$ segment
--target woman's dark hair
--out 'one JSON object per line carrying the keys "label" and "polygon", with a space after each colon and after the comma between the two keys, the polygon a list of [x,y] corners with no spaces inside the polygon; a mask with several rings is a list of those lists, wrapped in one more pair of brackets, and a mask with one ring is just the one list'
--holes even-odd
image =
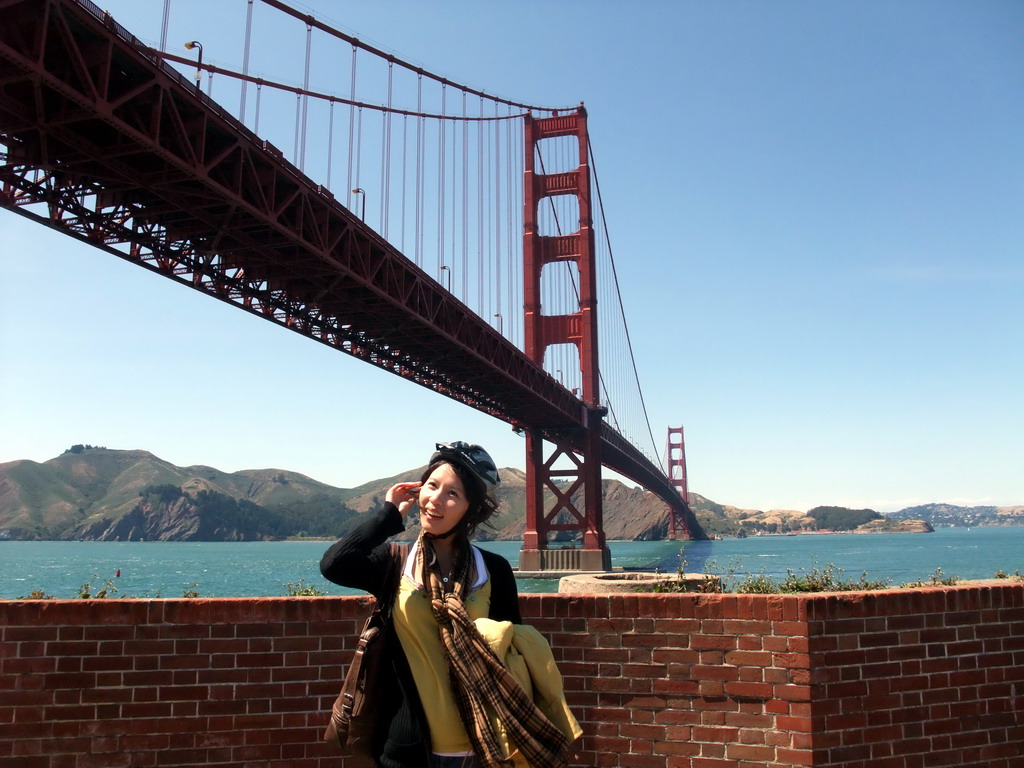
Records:
{"label": "woman's dark hair", "polygon": [[432,473],[441,465],[448,465],[460,479],[465,489],[469,506],[465,515],[458,525],[467,538],[472,538],[479,526],[487,522],[497,509],[498,504],[489,497],[483,482],[470,470],[459,462],[444,458],[438,458],[431,462],[421,476],[420,482],[425,483]]}

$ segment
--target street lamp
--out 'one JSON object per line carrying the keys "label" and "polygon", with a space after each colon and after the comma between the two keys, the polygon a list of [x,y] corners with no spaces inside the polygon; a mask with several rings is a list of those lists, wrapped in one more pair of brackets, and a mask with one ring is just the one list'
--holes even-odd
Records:
{"label": "street lamp", "polygon": [[352,189],[352,194],[357,194],[362,196],[361,198],[362,202],[361,209],[361,220],[365,221],[366,195],[365,190],[361,188],[356,188]]}
{"label": "street lamp", "polygon": [[197,91],[201,92],[201,74],[203,54],[203,45],[198,41],[194,40],[189,42],[186,42],[184,46],[186,50],[198,49],[198,57],[195,78]]}
{"label": "street lamp", "polygon": [[500,335],[503,335],[503,319],[501,313],[495,313],[494,316],[498,321],[498,330]]}
{"label": "street lamp", "polygon": [[444,272],[447,276],[447,289],[450,293],[451,289],[451,275],[450,268],[446,265],[441,265],[440,270]]}

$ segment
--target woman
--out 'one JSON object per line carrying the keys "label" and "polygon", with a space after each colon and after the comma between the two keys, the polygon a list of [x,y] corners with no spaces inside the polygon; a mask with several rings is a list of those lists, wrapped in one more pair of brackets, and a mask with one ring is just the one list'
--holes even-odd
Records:
{"label": "woman", "polygon": [[[321,560],[321,572],[329,581],[380,595],[391,568],[401,567],[401,577],[391,614],[397,640],[393,649],[396,685],[386,737],[376,747],[377,765],[386,768],[489,768],[500,765],[527,765],[539,768],[564,765],[569,744],[579,731],[564,705],[553,714],[557,726],[533,702],[537,693],[524,691],[522,679],[510,673],[495,648],[506,648],[496,636],[526,635],[525,654],[530,654],[529,633],[511,629],[521,623],[514,573],[505,558],[469,544],[472,534],[496,511],[499,476],[494,462],[483,448],[459,441],[439,444],[419,482],[401,482],[389,488],[383,508],[329,549]],[[417,504],[421,531],[415,544],[395,550],[386,539],[405,530],[404,521]]]}

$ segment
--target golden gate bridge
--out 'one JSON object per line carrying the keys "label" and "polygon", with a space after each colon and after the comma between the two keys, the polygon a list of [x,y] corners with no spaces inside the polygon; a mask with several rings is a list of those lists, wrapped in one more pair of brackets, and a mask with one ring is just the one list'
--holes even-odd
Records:
{"label": "golden gate bridge", "polygon": [[[607,570],[611,565],[602,527],[601,465],[623,474],[666,501],[669,535],[705,536],[688,505],[682,430],[669,429],[665,467],[659,458],[637,375],[583,107],[549,107],[507,100],[454,82],[386,53],[278,0],[240,2],[241,66],[232,69],[203,60],[203,41],[190,39],[184,49],[168,50],[170,2],[165,0],[160,44],[149,47],[88,0],[0,0],[0,203],[3,207],[505,421],[526,437],[527,519],[520,565],[523,570]],[[249,62],[261,39],[279,39],[286,23],[303,33],[302,72],[254,76]],[[580,536],[581,548],[550,548],[548,544],[561,531]]]}

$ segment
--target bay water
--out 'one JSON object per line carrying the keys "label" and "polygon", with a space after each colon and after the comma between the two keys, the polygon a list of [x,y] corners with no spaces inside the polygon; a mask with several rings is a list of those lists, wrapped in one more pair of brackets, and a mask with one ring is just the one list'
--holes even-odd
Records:
{"label": "bay water", "polygon": [[[329,595],[361,594],[326,582],[319,573],[318,561],[330,542],[316,541],[256,542],[4,542],[0,542],[0,599],[22,598],[37,590],[56,598],[76,598],[85,584],[93,595],[110,581],[113,597],[176,598],[192,592],[200,597],[235,597],[286,596],[294,588],[312,586]],[[700,542],[609,542],[613,565],[628,569],[657,570],[674,574],[683,565],[687,572],[784,577],[788,570],[799,573],[832,564],[853,581],[866,572],[869,578],[897,585],[920,580],[928,583],[940,568],[942,578],[980,579],[993,577],[996,571],[1024,573],[1024,527],[986,527],[969,529],[946,528],[923,534],[830,534],[757,537]],[[481,546],[500,553],[516,567],[522,542],[485,542]],[[519,579],[520,592],[557,592],[557,579]]]}

